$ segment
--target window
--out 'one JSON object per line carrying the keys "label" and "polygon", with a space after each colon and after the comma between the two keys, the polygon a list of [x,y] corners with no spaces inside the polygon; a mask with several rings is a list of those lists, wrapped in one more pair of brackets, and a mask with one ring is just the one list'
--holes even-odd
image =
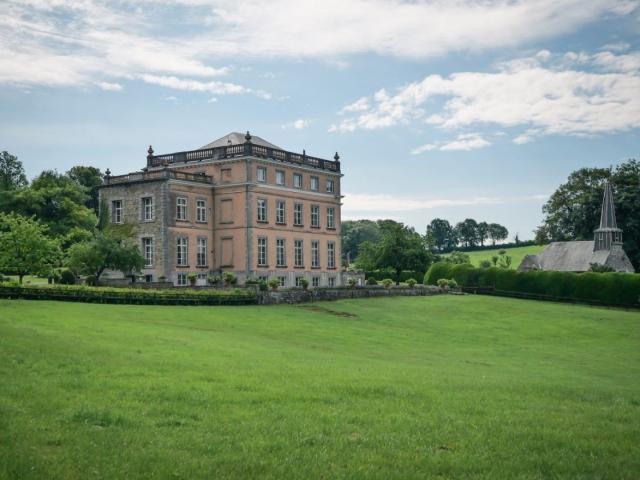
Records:
{"label": "window", "polygon": [[180,286],[186,286],[187,284],[187,274],[185,273],[178,273],[177,276],[177,285]]}
{"label": "window", "polygon": [[300,268],[304,266],[303,253],[303,240],[294,240],[294,266]]}
{"label": "window", "polygon": [[260,182],[266,182],[267,173],[267,169],[264,167],[258,167],[257,170],[257,181]]}
{"label": "window", "polygon": [[142,249],[145,262],[145,267],[152,267],[154,262],[153,253],[153,238],[149,237],[144,237],[146,238],[142,238]]}
{"label": "window", "polygon": [[315,240],[314,239],[311,243],[311,267],[314,268],[319,268],[320,266],[319,244],[319,241]]}
{"label": "window", "polygon": [[208,282],[208,275],[205,273],[198,273],[197,276],[197,285],[200,286],[206,286]]}
{"label": "window", "polygon": [[188,237],[178,237],[176,241],[176,251],[177,255],[176,260],[176,264],[179,266],[187,266],[188,246]]}
{"label": "window", "polygon": [[179,220],[187,220],[187,198],[185,197],[179,197],[177,198],[176,209],[176,219]]}
{"label": "window", "polygon": [[258,199],[257,202],[257,221],[260,222],[267,222],[267,203],[266,199]]}
{"label": "window", "polygon": [[279,282],[279,285],[283,287],[286,286],[286,276],[278,276],[277,278]]}
{"label": "window", "polygon": [[268,276],[258,276],[258,280],[261,282],[267,283],[268,281]]}
{"label": "window", "polygon": [[267,266],[267,237],[258,237],[257,242],[257,256],[258,266]]}
{"label": "window", "polygon": [[318,177],[312,176],[310,178],[310,189],[314,191],[318,191],[319,189],[319,181]]}
{"label": "window", "polygon": [[302,188],[302,175],[300,174],[294,174],[293,177],[293,186],[296,188]]}
{"label": "window", "polygon": [[207,238],[201,237],[197,239],[197,267],[207,267]]}
{"label": "window", "polygon": [[285,172],[283,171],[277,170],[276,173],[276,184],[279,185],[285,185]]}
{"label": "window", "polygon": [[144,197],[141,199],[142,207],[142,221],[152,221],[154,218],[154,214],[153,197]]}
{"label": "window", "polygon": [[334,191],[334,180],[332,179],[327,179],[326,186],[326,191],[330,193],[333,193]]}
{"label": "window", "polygon": [[296,287],[301,287],[302,285],[302,280],[306,277],[302,276],[297,276],[295,280],[295,283]]}
{"label": "window", "polygon": [[286,256],[285,239],[276,239],[276,266],[281,267],[286,266]]}
{"label": "window", "polygon": [[294,225],[298,226],[302,226],[303,224],[303,204],[299,203],[295,203],[294,206]]}
{"label": "window", "polygon": [[335,268],[335,242],[333,241],[329,241],[327,245],[327,264],[328,268],[332,269]]}
{"label": "window", "polygon": [[327,228],[330,229],[335,229],[335,208],[331,207],[327,209]]}
{"label": "window", "polygon": [[148,274],[144,276],[145,280],[146,283],[150,283],[153,282],[153,275],[149,274]]}
{"label": "window", "polygon": [[112,223],[118,224],[123,223],[122,214],[122,200],[115,200],[113,201],[112,202]]}
{"label": "window", "polygon": [[207,221],[206,214],[206,200],[200,199],[196,201],[196,220],[197,222],[201,222],[203,223]]}
{"label": "window", "polygon": [[286,224],[286,205],[285,201],[279,200],[277,201],[276,202],[276,223],[279,224]]}
{"label": "window", "polygon": [[320,226],[320,206],[318,205],[311,205],[311,227],[314,228],[319,228]]}
{"label": "window", "polygon": [[330,277],[328,277],[328,286],[331,287],[335,287],[336,285],[336,278],[332,276]]}
{"label": "window", "polygon": [[320,277],[316,276],[315,276],[313,277],[312,278],[312,287],[319,287],[320,285]]}

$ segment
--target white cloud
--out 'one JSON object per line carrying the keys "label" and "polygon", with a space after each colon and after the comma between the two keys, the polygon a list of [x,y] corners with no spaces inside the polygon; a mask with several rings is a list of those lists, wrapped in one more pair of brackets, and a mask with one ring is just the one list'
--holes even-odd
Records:
{"label": "white cloud", "polygon": [[625,51],[631,48],[630,44],[626,42],[613,42],[615,43],[610,43],[603,46],[601,50],[620,52]]}
{"label": "white cloud", "polygon": [[96,85],[103,90],[108,91],[122,91],[123,89],[122,85],[118,84],[119,83],[101,82],[96,82]]}
{"label": "white cloud", "polygon": [[358,100],[346,106],[340,110],[339,114],[342,115],[346,113],[351,113],[364,111],[369,109],[369,100],[367,97],[363,97]]}
{"label": "white cloud", "polygon": [[309,127],[311,122],[309,121],[311,120],[303,119],[298,119],[294,121],[283,125],[282,124],[282,128],[285,129],[291,128],[301,130]]}
{"label": "white cloud", "polygon": [[[555,134],[587,135],[617,132],[640,127],[640,76],[637,63],[640,57],[637,52],[619,56],[605,51],[594,55],[565,55],[558,58],[544,51],[532,57],[501,63],[494,72],[459,72],[449,76],[429,75],[421,81],[405,85],[392,95],[383,88],[371,96],[358,99],[359,103],[368,107],[332,126],[329,131],[351,132],[357,129],[377,129],[420,121],[445,129],[457,129],[471,126],[496,125],[503,127],[524,127],[530,131],[527,135],[518,137],[516,143],[522,143],[536,136]],[[446,149],[481,148],[489,143],[480,138],[463,138],[449,144]],[[577,68],[577,62],[586,63],[588,67],[602,69],[596,72]],[[433,99],[442,99],[446,102],[440,107],[434,107]],[[566,62],[572,63],[573,68],[567,67]]]}
{"label": "white cloud", "polygon": [[177,102],[178,100],[178,98],[174,96],[167,96],[164,98],[166,101],[173,102]]}
{"label": "white cloud", "polygon": [[423,145],[411,150],[411,154],[416,155],[426,152],[435,150],[448,151],[468,151],[483,148],[492,144],[477,133],[467,133],[458,135],[456,139],[441,143],[437,142]]}
{"label": "white cloud", "polygon": [[414,148],[410,153],[414,155],[417,155],[425,152],[432,151],[438,148],[438,144],[433,143],[431,144],[425,144],[421,146]]}

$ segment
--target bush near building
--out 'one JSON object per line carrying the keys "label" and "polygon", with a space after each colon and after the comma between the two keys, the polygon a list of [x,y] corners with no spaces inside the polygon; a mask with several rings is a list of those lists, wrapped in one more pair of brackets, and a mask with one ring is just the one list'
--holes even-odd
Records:
{"label": "bush near building", "polygon": [[424,277],[424,284],[437,285],[438,280],[444,278],[456,280],[462,287],[489,287],[499,291],[523,293],[556,297],[581,301],[593,301],[611,305],[640,306],[640,274],[616,273],[580,273],[549,271],[538,271],[520,272],[499,268],[476,268],[469,264],[454,265],[449,263],[440,262],[433,265]]}

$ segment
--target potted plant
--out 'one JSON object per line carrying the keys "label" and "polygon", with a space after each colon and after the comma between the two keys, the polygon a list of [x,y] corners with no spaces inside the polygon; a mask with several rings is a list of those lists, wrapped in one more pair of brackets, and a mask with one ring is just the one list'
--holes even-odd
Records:
{"label": "potted plant", "polygon": [[444,278],[442,278],[437,280],[437,284],[440,288],[443,291],[447,290],[449,285],[449,280]]}
{"label": "potted plant", "polygon": [[194,273],[189,273],[187,276],[188,279],[191,286],[195,286],[196,284],[197,279],[197,275]]}
{"label": "potted plant", "polygon": [[410,288],[414,288],[417,283],[416,279],[410,278],[406,281],[407,284]]}
{"label": "potted plant", "polygon": [[300,279],[300,285],[305,291],[308,290],[309,285],[309,281],[305,278],[304,277]]}
{"label": "potted plant", "polygon": [[275,291],[277,290],[280,284],[279,280],[275,278],[272,278],[268,283],[268,284],[274,292]]}
{"label": "potted plant", "polygon": [[220,282],[220,277],[216,275],[209,275],[208,277],[208,281],[209,285],[213,286],[217,286]]}
{"label": "potted plant", "polygon": [[355,288],[356,284],[357,284],[357,280],[354,278],[349,278],[347,281],[347,283],[348,287],[352,289]]}
{"label": "potted plant", "polygon": [[231,272],[224,272],[222,276],[224,283],[227,287],[236,282],[236,276]]}
{"label": "potted plant", "polygon": [[392,279],[388,278],[384,279],[383,279],[381,283],[386,289],[390,289],[393,284],[394,283]]}

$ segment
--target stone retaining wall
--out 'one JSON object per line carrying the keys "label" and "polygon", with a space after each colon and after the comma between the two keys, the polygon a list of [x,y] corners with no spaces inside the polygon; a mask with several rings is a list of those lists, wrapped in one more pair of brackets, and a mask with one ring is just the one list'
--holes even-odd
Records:
{"label": "stone retaining wall", "polygon": [[378,286],[364,286],[352,288],[319,288],[307,290],[299,289],[295,289],[263,291],[258,291],[258,304],[290,304],[311,302],[323,300],[337,300],[341,299],[397,296],[422,296],[435,295],[444,293],[440,288],[432,286],[419,286],[412,288],[395,286],[388,289]]}

